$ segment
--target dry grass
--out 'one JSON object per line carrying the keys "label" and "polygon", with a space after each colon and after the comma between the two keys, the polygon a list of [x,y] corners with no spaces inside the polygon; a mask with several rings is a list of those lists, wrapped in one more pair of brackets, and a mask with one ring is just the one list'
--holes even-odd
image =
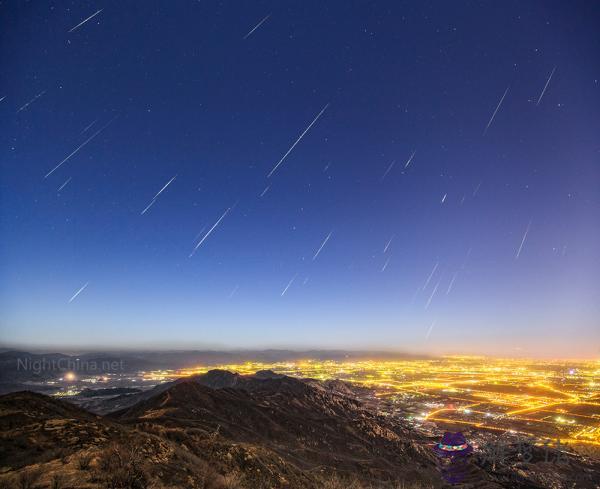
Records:
{"label": "dry grass", "polygon": [[92,456],[89,454],[85,453],[81,455],[80,455],[77,460],[77,466],[80,470],[84,470],[84,471],[89,469],[92,460]]}
{"label": "dry grass", "polygon": [[14,478],[11,476],[5,476],[7,477],[0,478],[0,489],[13,489],[15,486]]}
{"label": "dry grass", "polygon": [[319,489],[434,489],[429,485],[425,485],[418,483],[414,483],[394,482],[382,485],[373,485],[361,482],[358,478],[350,476],[344,477],[334,474],[324,477],[319,483]]}
{"label": "dry grass", "polygon": [[61,489],[65,488],[66,481],[64,476],[60,474],[54,474],[52,478],[50,484],[50,489]]}
{"label": "dry grass", "polygon": [[361,484],[357,479],[353,478],[342,478],[334,474],[323,479],[321,483],[323,489],[367,489],[367,487]]}
{"label": "dry grass", "polygon": [[151,486],[150,478],[147,471],[144,466],[144,460],[138,449],[134,447],[125,447],[115,444],[105,449],[100,455],[98,463],[98,470],[96,471],[95,478],[104,489],[146,489]]}
{"label": "dry grass", "polygon": [[209,471],[205,474],[202,489],[247,489],[247,487],[244,483],[244,479],[242,475],[236,472],[225,475],[221,475],[213,471]]}
{"label": "dry grass", "polygon": [[19,489],[32,489],[36,488],[38,482],[43,472],[39,469],[28,469],[21,472],[17,477],[16,482],[17,482],[16,487]]}

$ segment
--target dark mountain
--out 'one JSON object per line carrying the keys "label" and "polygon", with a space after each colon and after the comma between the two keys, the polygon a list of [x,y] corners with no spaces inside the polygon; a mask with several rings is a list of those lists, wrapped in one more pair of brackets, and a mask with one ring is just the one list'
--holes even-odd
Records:
{"label": "dark mountain", "polygon": [[149,424],[177,432],[182,442],[194,453],[206,436],[215,436],[215,449],[222,441],[222,456],[227,457],[232,443],[237,447],[245,446],[251,453],[258,450],[272,458],[284,460],[287,471],[318,472],[322,466],[332,468],[343,474],[351,474],[370,481],[408,480],[432,483],[439,479],[433,457],[424,457],[419,443],[425,443],[424,439],[412,439],[408,430],[388,424],[362,408],[356,400],[330,393],[325,389],[317,389],[297,379],[263,373],[258,376],[242,376],[222,371],[212,371],[207,374],[178,381],[159,394],[142,401],[130,408],[111,414],[111,418],[125,424],[147,428]]}
{"label": "dark mountain", "polygon": [[[17,484],[18,479],[35,479],[40,487],[50,487],[58,477],[65,488],[112,488],[287,489],[362,489],[448,487],[439,471],[440,460],[432,449],[433,441],[393,420],[373,414],[355,398],[353,387],[338,381],[323,383],[313,380],[300,380],[264,371],[248,377],[216,369],[203,375],[178,380],[128,397],[138,400],[135,404],[102,417],[62,401],[42,395],[25,392],[0,396],[0,483]],[[517,459],[492,465],[471,458],[464,469],[464,480],[454,488],[572,488],[571,481],[577,480],[577,487],[597,488],[594,478],[600,466],[580,457],[568,455],[566,463],[559,466],[544,462],[537,448],[529,464]]]}
{"label": "dark mountain", "polygon": [[436,481],[438,477],[431,457],[423,457],[403,429],[395,428],[362,409],[357,401],[317,389],[299,380],[264,372],[256,377],[246,377],[222,371],[213,371],[204,375],[168,384],[133,406],[106,417],[100,417],[62,401],[29,392],[15,393],[0,397],[0,426],[2,430],[2,467],[11,474],[26,473],[34,463],[43,469],[45,480],[58,474],[69,476],[75,469],[79,483],[91,484],[84,487],[105,487],[93,483],[102,476],[95,471],[115,446],[136,446],[143,450],[143,459],[161,461],[146,468],[146,476],[173,487],[211,487],[206,480],[231,477],[245,481],[237,485],[219,487],[321,488],[334,471],[343,477],[383,483],[391,480]]}
{"label": "dark mountain", "polygon": [[18,392],[0,397],[0,458],[2,466],[18,467],[42,461],[49,457],[79,450],[118,437],[122,429],[114,423],[72,405],[44,395],[30,392]]}
{"label": "dark mountain", "polygon": [[106,414],[133,406],[141,401],[151,398],[163,392],[176,384],[184,382],[194,382],[215,389],[233,388],[248,391],[273,390],[277,389],[294,393],[306,390],[308,386],[319,391],[325,391],[345,397],[353,398],[358,390],[368,390],[337,380],[322,382],[310,379],[301,380],[278,374],[267,370],[259,371],[252,375],[244,376],[224,370],[215,369],[206,373],[161,384],[143,392],[123,394],[91,404],[84,404],[86,408],[98,414]]}

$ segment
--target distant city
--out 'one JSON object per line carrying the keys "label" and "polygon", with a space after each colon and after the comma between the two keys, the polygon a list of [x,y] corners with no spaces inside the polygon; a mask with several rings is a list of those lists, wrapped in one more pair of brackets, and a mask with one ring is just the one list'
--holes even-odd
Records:
{"label": "distant city", "polygon": [[[120,358],[115,354],[88,354],[81,356],[15,355],[18,373],[30,370],[26,387],[89,406],[90,399],[109,398],[117,394],[147,390],[161,383],[205,373],[214,368],[246,375],[265,370],[299,378],[309,378],[322,381],[338,379],[366,389],[357,391],[368,406],[381,414],[404,420],[426,432],[434,433],[441,429],[466,429],[553,440],[560,439],[563,443],[600,446],[600,361],[504,359],[472,356],[454,356],[398,359],[382,358],[373,360],[365,358],[369,353],[319,352],[245,352],[254,360],[242,361],[244,353],[210,352],[212,359],[199,364],[170,368],[165,365],[176,352],[155,352]],[[193,359],[194,353],[183,353],[176,363]],[[45,373],[45,380],[33,379]],[[195,356],[207,357],[207,353],[199,353]],[[230,357],[234,360],[228,363],[222,360]],[[137,369],[135,362],[144,365]]]}

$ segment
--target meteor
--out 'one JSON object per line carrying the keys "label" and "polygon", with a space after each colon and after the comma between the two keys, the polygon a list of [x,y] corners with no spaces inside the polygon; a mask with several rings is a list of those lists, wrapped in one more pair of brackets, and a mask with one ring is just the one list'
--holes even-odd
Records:
{"label": "meteor", "polygon": [[394,160],[393,159],[385,172],[381,178],[381,181],[383,181],[387,175],[391,170],[395,164],[396,161]]}
{"label": "meteor", "polygon": [[483,135],[485,135],[488,129],[492,123],[505,97],[509,90],[509,87],[507,87],[495,110],[492,115],[485,129],[484,130]]}
{"label": "meteor", "polygon": [[544,95],[547,88],[554,73],[556,69],[556,66],[555,66],[550,74],[549,78],[548,78],[546,83],[537,101],[536,106],[539,106],[540,103],[542,98]]}
{"label": "meteor", "polygon": [[89,124],[82,130],[80,134],[82,134],[92,127],[97,121],[99,119],[96,119]]}
{"label": "meteor", "polygon": [[68,303],[70,303],[86,288],[89,284],[89,282],[88,282],[82,287],[69,299]]}
{"label": "meteor", "polygon": [[392,236],[385,246],[383,252],[384,253],[386,253],[394,237],[395,236]]}
{"label": "meteor", "polygon": [[531,224],[531,220],[530,220],[522,238],[522,240],[519,247],[515,257],[515,259],[518,259],[519,257],[527,237],[528,233],[530,229]]}
{"label": "meteor", "polygon": [[97,15],[102,12],[103,9],[101,9],[99,10],[75,26],[68,31],[70,33],[74,31],[81,26],[90,20]]}
{"label": "meteor", "polygon": [[282,292],[281,295],[283,297],[296,278],[297,277],[297,273],[296,275],[294,275]]}
{"label": "meteor", "polygon": [[425,339],[427,340],[429,337],[435,325],[436,321],[435,319],[431,324],[427,332]]}
{"label": "meteor", "polygon": [[58,188],[57,192],[59,192],[71,181],[72,177],[70,177]]}
{"label": "meteor", "polygon": [[404,169],[406,169],[409,165],[414,157],[416,153],[416,149],[411,155],[405,164]]}
{"label": "meteor", "polygon": [[236,285],[229,295],[229,298],[232,298],[235,294],[239,288],[239,285]]}
{"label": "meteor", "polygon": [[330,104],[328,102],[318,114],[292,145],[267,176],[269,179],[271,176],[282,163],[304,136],[316,122],[325,111]]}
{"label": "meteor", "polygon": [[244,41],[246,39],[268,19],[271,15],[272,14],[269,14],[265,17],[252,29],[243,37]]}
{"label": "meteor", "polygon": [[452,288],[458,273],[457,271],[453,276],[448,287],[446,294],[447,295],[449,294]]}
{"label": "meteor", "polygon": [[426,281],[422,289],[423,290],[425,290],[427,287],[437,268],[438,268],[439,262],[436,262],[436,263]]}
{"label": "meteor", "polygon": [[49,172],[44,176],[44,180],[53,173],[79,151],[98,135],[116,119],[116,116],[94,133],[72,152],[57,165]]}
{"label": "meteor", "polygon": [[[43,90],[43,91],[36,95],[35,97],[25,104],[18,109],[17,112],[18,113],[25,109],[31,104],[39,98],[46,93],[47,90]],[[2,98],[2,99],[3,100],[5,97]]]}
{"label": "meteor", "polygon": [[318,256],[325,245],[330,238],[332,234],[332,230],[327,236],[315,254],[312,259],[314,261]]}
{"label": "meteor", "polygon": [[150,203],[141,213],[142,216],[152,205],[153,205],[160,194],[174,181],[177,176],[176,174],[175,176],[170,179],[158,192],[153,198]]}
{"label": "meteor", "polygon": [[435,286],[426,304],[425,309],[428,309],[429,306],[440,284],[441,280],[442,279],[440,279]]}
{"label": "meteor", "polygon": [[219,224],[226,215],[230,212],[231,208],[227,208],[223,214],[221,216],[209,230],[199,242],[195,247],[189,257],[190,258],[194,255],[196,251],[202,244],[210,235]]}

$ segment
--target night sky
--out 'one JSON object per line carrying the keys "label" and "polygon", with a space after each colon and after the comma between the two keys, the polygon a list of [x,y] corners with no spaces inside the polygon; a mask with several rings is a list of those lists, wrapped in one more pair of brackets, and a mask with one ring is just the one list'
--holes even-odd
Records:
{"label": "night sky", "polygon": [[596,1],[552,2],[183,1],[0,2],[0,332],[3,344],[34,347],[137,348],[342,348],[569,357],[600,356],[600,10]]}

